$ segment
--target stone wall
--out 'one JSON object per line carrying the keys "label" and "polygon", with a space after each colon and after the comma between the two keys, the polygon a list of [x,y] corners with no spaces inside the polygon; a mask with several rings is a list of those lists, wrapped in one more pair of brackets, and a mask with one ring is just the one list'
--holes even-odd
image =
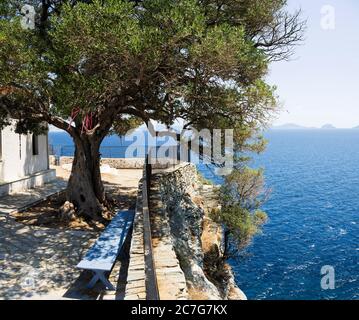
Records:
{"label": "stone wall", "polygon": [[50,166],[54,166],[58,165],[58,162],[56,156],[52,155],[49,155],[49,164]]}
{"label": "stone wall", "polygon": [[144,233],[143,221],[142,200],[142,180],[139,184],[139,189],[137,199],[135,216],[134,220],[132,233],[131,244],[129,255],[130,258],[127,276],[127,281],[125,293],[125,300],[146,300],[145,268],[144,243],[143,233]]}
{"label": "stone wall", "polygon": [[[235,283],[233,273],[228,265],[217,273],[225,272],[224,278],[219,280],[211,278],[209,268],[216,269],[216,264],[208,266],[208,256],[214,251],[219,253],[222,243],[222,228],[210,219],[208,212],[219,204],[213,186],[203,184],[200,180],[195,166],[188,163],[182,163],[174,167],[158,170],[153,173],[151,184],[150,210],[153,254],[159,292],[160,300],[169,300],[194,299],[199,300],[222,299],[247,299],[244,294]],[[125,300],[146,300],[144,241],[143,234],[142,181],[140,181],[131,244]]]}
{"label": "stone wall", "polygon": [[[144,167],[145,161],[143,158],[101,158],[101,166],[106,166],[113,169],[141,169]],[[173,163],[169,162],[171,161],[166,159],[161,160],[160,158],[153,166],[153,169],[163,169],[168,168],[173,166]],[[73,157],[63,156],[59,158],[59,165],[64,168],[71,169],[70,165],[71,165],[73,161]],[[51,165],[55,165],[56,161],[54,158],[51,158]]]}
{"label": "stone wall", "polygon": [[[187,299],[188,297],[185,277],[181,269],[172,245],[168,221],[157,215],[156,219],[161,218],[155,226],[155,228],[151,220],[152,229],[153,255],[160,297],[161,300],[172,300]],[[125,296],[125,300],[146,300],[146,295],[144,241],[144,233],[142,193],[143,179],[139,184],[136,207],[136,212],[133,227],[129,257],[129,263]],[[157,202],[158,207],[154,211],[161,210],[161,203]],[[160,235],[162,241],[156,241]]]}
{"label": "stone wall", "polygon": [[[174,274],[173,278],[164,278],[164,282],[168,283],[167,288],[173,292],[182,292],[182,298],[206,300],[211,299],[245,299],[245,295],[236,285],[230,267],[226,266],[226,283],[225,288],[209,277],[205,271],[204,261],[206,257],[206,251],[216,247],[216,251],[220,252],[222,229],[211,220],[206,213],[205,203],[210,201],[203,197],[203,185],[198,178],[198,174],[195,166],[188,163],[183,163],[173,168],[164,170],[153,175],[151,190],[151,207],[153,242],[156,265],[162,264],[161,272],[165,274]],[[181,279],[182,273],[187,287],[184,288]],[[165,257],[171,257],[167,263]],[[182,272],[177,269],[179,265]],[[205,238],[207,243],[202,243]]]}
{"label": "stone wall", "polygon": [[[107,165],[112,168],[117,169],[142,169],[144,165],[144,159],[138,158],[102,158],[101,161],[101,165]],[[66,157],[64,156],[59,158],[59,165],[62,166],[70,164],[72,164],[73,160],[73,157]]]}
{"label": "stone wall", "polygon": [[46,171],[39,172],[32,175],[10,182],[5,182],[0,184],[0,197],[13,193],[25,191],[32,188],[39,187],[56,179],[56,170],[44,170]]}
{"label": "stone wall", "polygon": [[153,255],[156,271],[157,280],[160,298],[162,300],[185,300],[189,299],[185,275],[181,267],[176,255],[173,244],[173,239],[171,233],[170,221],[164,205],[161,199],[158,181],[156,178],[152,181],[151,190],[150,206],[151,210],[151,227],[152,237]]}

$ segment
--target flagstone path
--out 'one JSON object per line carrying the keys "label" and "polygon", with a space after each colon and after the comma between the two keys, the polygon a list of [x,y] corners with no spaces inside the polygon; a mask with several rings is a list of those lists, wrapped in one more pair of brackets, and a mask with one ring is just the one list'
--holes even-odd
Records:
{"label": "flagstone path", "polygon": [[[89,292],[84,285],[90,275],[82,273],[75,268],[87,250],[98,236],[97,232],[53,229],[34,226],[27,226],[17,222],[11,217],[11,213],[65,189],[66,180],[59,179],[40,188],[33,189],[26,192],[11,195],[0,198],[0,299],[99,299],[107,293],[96,290]],[[132,175],[132,185],[135,186],[142,175],[138,170],[134,170]],[[118,278],[121,265],[115,268]],[[128,189],[129,185],[127,181],[123,187]],[[116,299],[122,293],[112,296]]]}

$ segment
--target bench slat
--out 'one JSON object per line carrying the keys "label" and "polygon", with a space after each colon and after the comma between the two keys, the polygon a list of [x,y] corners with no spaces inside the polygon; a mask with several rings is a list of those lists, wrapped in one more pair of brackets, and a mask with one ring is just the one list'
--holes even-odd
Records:
{"label": "bench slat", "polygon": [[87,253],[81,262],[77,266],[77,268],[91,270],[111,271],[115,261],[126,239],[128,232],[132,225],[134,217],[134,210],[129,211],[121,211],[115,216],[96,242]]}

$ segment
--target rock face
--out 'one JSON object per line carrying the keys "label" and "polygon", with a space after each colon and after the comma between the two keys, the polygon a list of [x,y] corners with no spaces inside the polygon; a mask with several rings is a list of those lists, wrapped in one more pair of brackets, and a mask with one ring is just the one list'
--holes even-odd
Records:
{"label": "rock face", "polygon": [[[184,163],[171,169],[163,170],[159,173],[153,175],[153,179],[150,192],[154,195],[151,201],[151,211],[153,215],[154,230],[161,230],[162,235],[157,235],[157,243],[166,240],[166,245],[170,244],[177,258],[186,281],[189,299],[245,299],[245,295],[236,287],[230,267],[226,265],[225,276],[218,282],[218,277],[214,280],[206,269],[208,265],[206,256],[213,247],[218,254],[216,258],[220,261],[221,233],[221,228],[206,216],[206,205],[207,199],[202,196],[203,185],[199,180],[195,165]],[[167,232],[162,228],[158,228],[158,223],[167,223],[168,227]]]}

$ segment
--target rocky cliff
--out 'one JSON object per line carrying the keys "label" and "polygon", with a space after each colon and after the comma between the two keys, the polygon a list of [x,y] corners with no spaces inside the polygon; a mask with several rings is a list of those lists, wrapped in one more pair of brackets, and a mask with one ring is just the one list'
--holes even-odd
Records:
{"label": "rocky cliff", "polygon": [[167,298],[180,299],[246,299],[244,293],[236,286],[231,269],[221,257],[222,235],[222,228],[213,222],[208,215],[209,211],[218,206],[215,195],[214,187],[203,182],[198,173],[195,166],[186,162],[171,169],[161,170],[153,175],[151,190],[152,223],[155,261],[159,282],[160,295]]}

